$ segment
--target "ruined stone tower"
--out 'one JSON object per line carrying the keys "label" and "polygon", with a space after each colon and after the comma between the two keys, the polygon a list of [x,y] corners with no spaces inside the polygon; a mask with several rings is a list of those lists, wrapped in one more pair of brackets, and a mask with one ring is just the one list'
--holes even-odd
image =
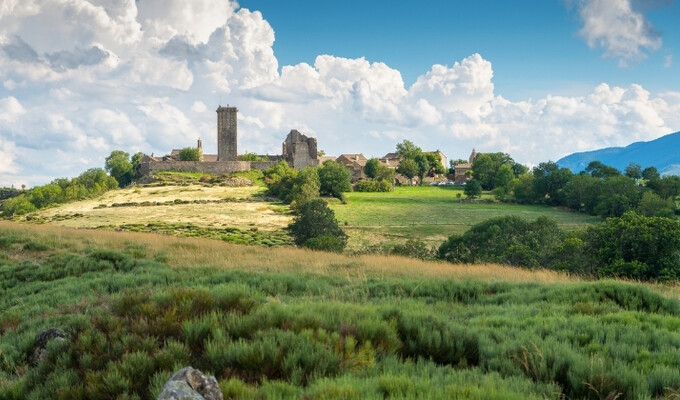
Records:
{"label": "ruined stone tower", "polygon": [[217,110],[217,127],[218,149],[217,161],[237,161],[237,113],[238,111],[236,107],[225,107],[219,106]]}

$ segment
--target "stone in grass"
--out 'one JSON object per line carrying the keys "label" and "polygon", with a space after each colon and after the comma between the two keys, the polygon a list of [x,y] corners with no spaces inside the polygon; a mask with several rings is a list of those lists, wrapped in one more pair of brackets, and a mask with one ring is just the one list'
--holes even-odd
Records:
{"label": "stone in grass", "polygon": [[33,349],[33,353],[32,360],[34,365],[38,365],[47,359],[49,354],[47,347],[48,342],[53,340],[57,341],[62,342],[66,341],[66,335],[63,330],[56,328],[52,328],[42,331],[35,336],[35,344]]}
{"label": "stone in grass", "polygon": [[223,400],[223,395],[215,377],[205,375],[200,371],[190,367],[185,367],[177,372],[166,382],[156,400]]}

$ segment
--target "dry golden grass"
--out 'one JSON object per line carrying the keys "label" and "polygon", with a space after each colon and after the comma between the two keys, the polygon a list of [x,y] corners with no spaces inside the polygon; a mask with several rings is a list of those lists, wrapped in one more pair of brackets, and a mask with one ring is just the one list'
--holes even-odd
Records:
{"label": "dry golden grass", "polygon": [[[80,228],[93,228],[103,226],[118,226],[126,224],[143,224],[151,222],[190,223],[200,226],[221,228],[226,227],[249,228],[254,226],[261,230],[270,231],[282,229],[290,223],[291,217],[275,211],[276,206],[264,201],[253,201],[252,197],[262,191],[262,187],[209,187],[198,185],[189,186],[135,187],[111,191],[96,199],[92,199],[65,204],[57,207],[45,209],[31,214],[31,218],[46,221],[51,224]],[[171,202],[177,199],[183,201],[237,199],[251,199],[246,202],[213,203],[201,204],[177,204],[154,206],[138,206],[110,207],[114,204],[152,202],[162,203]]]}
{"label": "dry golden grass", "polygon": [[149,258],[161,255],[171,267],[186,268],[207,266],[230,270],[235,269],[258,272],[293,273],[338,276],[350,279],[383,278],[449,278],[458,280],[473,279],[490,282],[496,281],[550,283],[579,282],[579,279],[565,274],[546,270],[533,271],[491,264],[473,265],[456,265],[439,262],[429,262],[394,256],[368,255],[352,256],[293,248],[269,248],[229,244],[217,240],[194,238],[181,238],[155,234],[91,230],[45,225],[37,225],[0,221],[0,229],[28,233],[38,241],[59,244],[59,248],[66,248],[77,251],[90,247],[123,250],[131,245],[144,247]]}

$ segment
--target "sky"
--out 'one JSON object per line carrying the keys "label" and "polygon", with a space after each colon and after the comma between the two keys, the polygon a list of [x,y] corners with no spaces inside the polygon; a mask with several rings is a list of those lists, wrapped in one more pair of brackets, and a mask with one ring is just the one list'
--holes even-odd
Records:
{"label": "sky", "polygon": [[90,168],[101,167],[112,150],[160,155],[203,141],[205,153],[217,153],[215,111],[220,104],[238,106],[239,153],[280,154],[283,139],[292,128],[315,138],[326,154],[358,153],[378,157],[395,150],[396,144],[408,138],[426,151],[441,150],[450,159],[467,158],[471,151],[509,153],[515,160],[530,166],[577,152],[646,141],[680,130],[680,6],[673,0],[496,0],[458,1],[446,0],[400,1],[243,0],[239,2],[220,0],[0,0],[0,186],[41,185],[61,177],[73,177]]}

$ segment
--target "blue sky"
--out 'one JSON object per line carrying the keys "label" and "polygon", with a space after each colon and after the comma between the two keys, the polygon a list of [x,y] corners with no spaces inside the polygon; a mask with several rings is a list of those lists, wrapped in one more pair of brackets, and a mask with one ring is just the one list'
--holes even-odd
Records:
{"label": "blue sky", "polygon": [[426,150],[442,150],[449,159],[466,158],[473,148],[482,152],[505,152],[528,166],[577,152],[650,140],[680,130],[680,7],[675,0],[645,0],[397,1],[341,1],[219,0],[30,0],[0,3],[0,185],[43,184],[60,177],[72,177],[91,167],[103,167],[105,157],[115,150],[162,155],[202,140],[206,153],[216,153],[216,107],[221,103],[239,107],[239,153],[279,154],[284,136],[293,128],[314,137],[326,154],[361,153],[369,157],[393,152],[397,143],[409,139]]}
{"label": "blue sky", "polygon": [[433,64],[448,64],[474,53],[479,53],[494,64],[494,82],[498,91],[506,98],[517,100],[549,94],[572,94],[585,86],[591,87],[603,82],[618,85],[640,84],[653,91],[680,89],[680,60],[670,67],[665,66],[667,56],[680,57],[680,9],[678,4],[658,2],[645,14],[664,41],[660,50],[644,52],[649,58],[640,62],[631,61],[626,67],[620,67],[616,58],[603,59],[602,47],[590,48],[578,32],[583,26],[576,5],[560,0],[530,0],[508,1],[489,0],[469,1],[433,0],[416,3],[408,1],[367,1],[353,0],[336,2],[305,0],[286,2],[274,0],[239,1],[242,7],[260,10],[275,30],[274,51],[281,65],[292,65],[302,62],[313,64],[316,55],[327,54],[350,58],[364,57],[372,61],[383,62],[401,72],[406,85],[410,85]]}

